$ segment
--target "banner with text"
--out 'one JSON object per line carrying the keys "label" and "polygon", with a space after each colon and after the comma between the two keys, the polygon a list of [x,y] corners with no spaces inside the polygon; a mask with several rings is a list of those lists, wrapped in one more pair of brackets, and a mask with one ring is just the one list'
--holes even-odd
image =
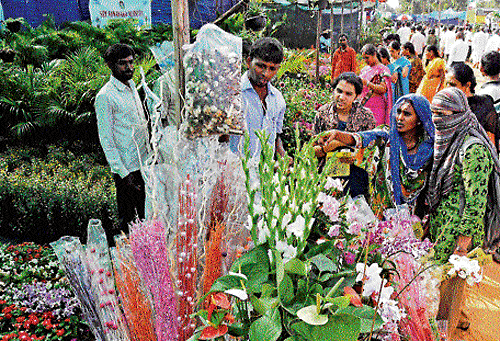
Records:
{"label": "banner with text", "polygon": [[140,27],[151,27],[151,0],[89,0],[89,8],[92,24],[93,25],[99,27],[103,27],[107,25],[108,21],[119,19],[135,19]]}

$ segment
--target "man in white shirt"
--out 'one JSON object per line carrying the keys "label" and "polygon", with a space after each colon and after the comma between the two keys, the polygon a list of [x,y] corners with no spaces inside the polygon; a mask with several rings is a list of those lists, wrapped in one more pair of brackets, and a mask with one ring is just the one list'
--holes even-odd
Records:
{"label": "man in white shirt", "polygon": [[105,60],[112,73],[110,79],[99,92],[96,97],[95,104],[99,137],[101,144],[115,181],[118,213],[120,223],[118,229],[106,230],[109,245],[113,245],[113,236],[121,231],[127,232],[129,223],[138,217],[144,219],[145,203],[145,192],[144,181],[140,171],[141,165],[147,155],[148,133],[147,122],[141,100],[132,79],[134,71],[134,63],[135,51],[127,44],[114,44],[107,49],[104,55]]}
{"label": "man in white shirt", "polygon": [[426,38],[422,33],[422,27],[419,25],[416,29],[415,33],[411,37],[410,41],[413,45],[415,49],[416,55],[420,58],[422,55],[422,53],[426,43]]}
{"label": "man in white shirt", "polygon": [[485,54],[492,51],[499,51],[500,49],[500,37],[498,34],[498,30],[496,30],[490,35],[485,48],[484,54]]}
{"label": "man in white shirt", "polygon": [[449,58],[448,57],[451,51],[452,46],[456,39],[456,36],[453,25],[448,28],[448,30],[444,35],[444,52],[445,58]]}
{"label": "man in white shirt", "polygon": [[465,63],[467,57],[468,51],[468,46],[466,42],[464,40],[464,33],[463,31],[459,31],[456,36],[456,40],[451,47],[449,56],[447,64],[448,67],[456,63]]}
{"label": "man in white shirt", "polygon": [[483,28],[474,33],[472,37],[472,53],[471,57],[474,67],[478,67],[485,50],[489,36],[486,32],[486,28]]}
{"label": "man in white shirt", "polygon": [[400,39],[400,44],[402,45],[408,41],[409,41],[411,33],[411,28],[409,27],[409,23],[403,23],[401,29],[400,27],[396,33],[399,35]]}

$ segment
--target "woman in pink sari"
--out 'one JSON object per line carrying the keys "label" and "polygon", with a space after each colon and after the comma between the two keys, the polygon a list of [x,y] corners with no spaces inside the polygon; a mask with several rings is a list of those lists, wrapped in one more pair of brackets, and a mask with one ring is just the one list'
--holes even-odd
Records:
{"label": "woman in pink sari", "polygon": [[371,44],[366,44],[362,50],[362,55],[367,65],[361,70],[360,74],[364,87],[360,96],[362,104],[373,112],[377,126],[384,124],[389,125],[390,119],[390,114],[392,107],[392,93],[390,73],[388,67],[382,64],[379,58],[377,48]]}

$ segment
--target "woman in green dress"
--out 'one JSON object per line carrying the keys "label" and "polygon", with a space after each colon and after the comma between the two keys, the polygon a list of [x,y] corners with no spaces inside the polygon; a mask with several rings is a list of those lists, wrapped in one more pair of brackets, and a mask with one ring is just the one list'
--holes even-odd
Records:
{"label": "woman in green dress", "polygon": [[486,132],[470,109],[465,94],[457,88],[447,88],[435,95],[431,106],[436,132],[433,166],[429,179],[428,201],[431,213],[430,238],[436,242],[436,259],[446,261],[450,255],[456,251],[463,254],[469,249],[479,246],[491,248],[496,244],[500,227],[500,203],[497,197],[498,189],[496,181],[500,172],[500,163],[495,149]]}
{"label": "woman in green dress", "polygon": [[444,307],[442,317],[446,318],[448,308],[448,335],[450,340],[476,341],[481,340],[500,340],[500,304],[498,300],[500,293],[500,270],[498,248],[500,224],[500,163],[495,148],[469,107],[466,95],[454,86],[438,92],[434,97],[431,105],[436,132],[433,165],[429,180],[428,202],[431,212],[430,236],[435,242],[435,258],[445,263],[452,254],[463,256],[472,248],[481,247],[487,252],[493,253],[496,261],[482,264],[482,281],[473,286],[456,284],[442,286],[440,307]]}

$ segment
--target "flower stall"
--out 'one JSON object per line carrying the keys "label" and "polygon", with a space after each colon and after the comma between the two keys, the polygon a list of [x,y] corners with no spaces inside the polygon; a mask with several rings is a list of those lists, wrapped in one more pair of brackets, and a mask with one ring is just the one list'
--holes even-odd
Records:
{"label": "flower stall", "polygon": [[[247,136],[243,155],[236,155],[213,134],[242,132],[241,103],[239,88],[241,57],[220,39],[208,49],[202,33],[184,59],[187,74],[185,126],[162,126],[157,111],[151,115],[152,155],[142,168],[147,186],[147,219],[131,224],[129,234],[114,237],[116,245],[109,250],[104,231],[97,220],[89,222],[87,243],[83,246],[78,238],[65,237],[51,244],[80,304],[83,315],[96,339],[104,341],[125,340],[250,340],[269,341],[440,340],[446,337],[447,317],[440,319],[440,283],[449,277],[473,285],[481,280],[481,265],[486,257],[477,251],[474,259],[453,257],[447,266],[432,261],[432,243],[415,237],[422,232],[422,222],[404,206],[386,211],[382,221],[376,217],[363,197],[351,198],[344,190],[344,182],[328,176],[334,157],[320,173],[311,141],[302,145],[297,135],[292,168],[289,155],[274,161],[274,153],[263,131],[259,135],[263,151],[257,157],[250,157]],[[231,40],[239,52],[241,40]]]}

